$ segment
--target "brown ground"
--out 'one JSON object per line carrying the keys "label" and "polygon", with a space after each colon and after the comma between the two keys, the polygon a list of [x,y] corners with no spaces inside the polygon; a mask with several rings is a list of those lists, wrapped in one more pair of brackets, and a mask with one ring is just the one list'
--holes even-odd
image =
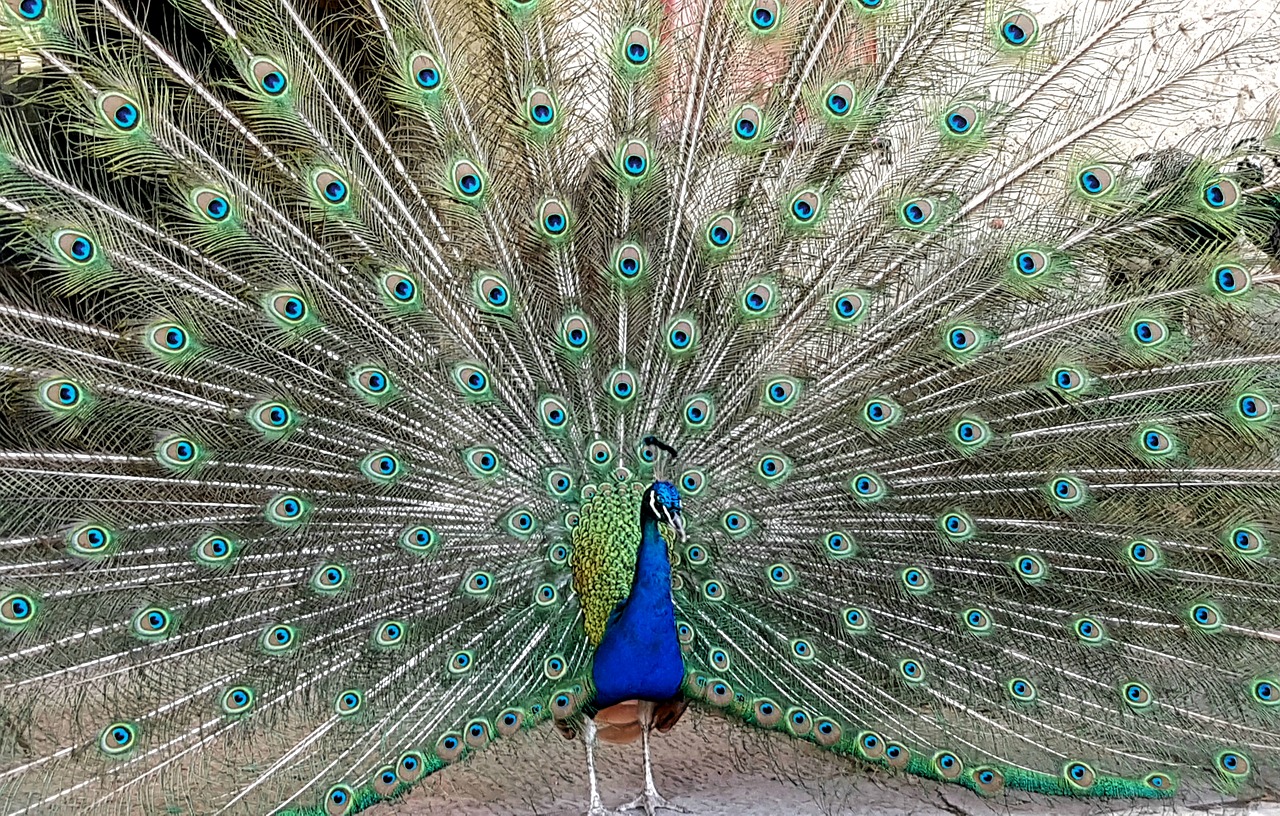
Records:
{"label": "brown ground", "polygon": [[[661,793],[696,816],[1028,816],[1035,813],[1062,816],[1193,814],[1243,816],[1280,816],[1280,803],[1260,801],[1209,808],[1206,803],[1139,805],[1123,802],[1049,800],[1017,792],[986,800],[964,789],[873,770],[775,734],[760,734],[692,709],[671,733],[654,737],[655,780]],[[498,742],[470,761],[435,775],[404,800],[367,811],[372,816],[579,816],[586,813],[587,793],[584,755],[580,743],[566,741],[548,725],[520,738]],[[635,797],[643,783],[640,746],[602,745],[596,755],[604,804],[616,806]]]}

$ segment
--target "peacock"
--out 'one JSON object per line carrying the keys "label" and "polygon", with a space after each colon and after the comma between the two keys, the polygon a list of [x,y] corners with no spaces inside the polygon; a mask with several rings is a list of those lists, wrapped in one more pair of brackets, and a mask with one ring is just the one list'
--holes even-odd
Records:
{"label": "peacock", "polygon": [[1064,797],[1169,800],[1276,790],[1280,722],[1280,405],[1280,136],[1267,104],[1160,146],[1141,134],[1177,126],[1220,96],[1218,81],[1270,60],[1280,33],[1268,15],[1222,11],[1204,36],[1168,31],[1183,5],[1159,0],[1078,0],[1067,15],[984,0],[0,0],[0,551],[0,814],[351,814],[402,796],[427,776],[512,737],[581,740],[588,813],[603,816],[624,796],[596,785],[598,742],[636,742],[647,773],[632,810],[666,809],[649,761],[688,707],[800,740],[867,766],[997,798],[1012,790]]}

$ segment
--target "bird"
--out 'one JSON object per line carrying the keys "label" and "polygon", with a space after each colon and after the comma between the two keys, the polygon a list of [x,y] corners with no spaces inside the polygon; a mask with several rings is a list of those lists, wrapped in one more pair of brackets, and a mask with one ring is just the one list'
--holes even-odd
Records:
{"label": "bird", "polygon": [[0,814],[350,814],[402,797],[429,776],[514,737],[582,740],[589,814],[614,813],[594,776],[598,741],[640,742],[646,782],[632,809],[667,811],[650,758],[688,707],[944,789],[1124,800],[1254,796],[1275,788],[1280,746],[1280,419],[1275,116],[1264,100],[1227,123],[1159,144],[1144,128],[1174,128],[1213,100],[1218,81],[1266,62],[1278,43],[1274,20],[1242,9],[1217,13],[1203,37],[1175,29],[1183,2],[1074,2],[1064,14],[983,0],[0,0],[0,655]]}

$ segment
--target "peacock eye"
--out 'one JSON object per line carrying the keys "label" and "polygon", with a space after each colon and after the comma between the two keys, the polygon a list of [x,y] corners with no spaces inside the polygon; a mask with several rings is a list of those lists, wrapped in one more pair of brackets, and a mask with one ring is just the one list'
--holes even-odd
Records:
{"label": "peacock eye", "polygon": [[338,694],[337,700],[334,700],[334,711],[337,711],[339,716],[350,716],[360,710],[361,705],[364,705],[365,698],[364,693],[356,691],[356,689],[348,689],[348,691],[340,692]]}
{"label": "peacock eye", "polygon": [[646,30],[637,27],[629,31],[623,42],[623,53],[628,64],[634,67],[641,67],[647,64],[652,54],[652,39]]}
{"label": "peacock eye", "polygon": [[99,103],[103,115],[109,124],[121,132],[131,131],[138,127],[142,119],[140,110],[136,102],[118,93],[112,92],[103,95]]}
{"label": "peacock eye", "polygon": [[28,21],[33,21],[41,19],[44,15],[46,10],[45,5],[45,0],[8,0],[8,4],[13,7],[19,16]]}
{"label": "peacock eye", "polygon": [[1034,17],[1025,12],[1015,12],[1004,17],[1000,24],[1000,36],[1005,44],[1014,48],[1022,48],[1031,44],[1037,33],[1038,26]]}
{"label": "peacock eye", "polygon": [[638,180],[644,176],[649,167],[649,152],[647,146],[642,142],[634,140],[625,144],[621,151],[619,164],[624,177],[633,180]]}
{"label": "peacock eye", "polygon": [[1019,275],[1028,279],[1033,279],[1041,276],[1049,268],[1049,258],[1045,253],[1038,250],[1028,249],[1016,253],[1014,261],[1014,267]]}
{"label": "peacock eye", "polygon": [[734,116],[733,133],[735,139],[742,143],[751,143],[760,135],[762,119],[760,110],[753,105],[747,104],[739,108]]}
{"label": "peacock eye", "polygon": [[326,203],[333,205],[343,204],[348,199],[349,189],[347,182],[334,171],[326,169],[316,173],[313,179],[313,185]]}
{"label": "peacock eye", "polygon": [[546,234],[552,237],[557,237],[563,235],[569,227],[569,212],[566,206],[560,201],[556,199],[552,199],[543,203],[539,211],[538,222]]}
{"label": "peacock eye", "polygon": [[840,82],[832,86],[827,92],[825,99],[825,106],[828,113],[836,118],[842,118],[848,115],[853,108],[855,96],[852,86],[846,82]]}
{"label": "peacock eye", "polygon": [[550,94],[543,90],[537,90],[530,94],[527,106],[527,112],[530,119],[536,126],[546,128],[552,125],[556,116],[556,106]]}
{"label": "peacock eye", "polygon": [[803,191],[793,198],[790,205],[790,213],[799,223],[804,224],[811,222],[817,217],[821,204],[821,199],[816,191]]}
{"label": "peacock eye", "polygon": [[433,56],[425,53],[417,53],[410,61],[410,74],[419,89],[425,91],[435,91],[439,89],[443,78],[443,74],[439,64]]}
{"label": "peacock eye", "polygon": [[844,291],[836,294],[832,301],[832,312],[837,323],[848,326],[855,324],[863,317],[866,301],[862,294],[854,291]]}
{"label": "peacock eye", "polygon": [[706,477],[703,471],[696,469],[692,469],[682,473],[679,482],[682,489],[689,495],[698,495],[703,489],[706,483]]}
{"label": "peacock eye", "polygon": [[613,268],[623,285],[629,285],[637,280],[644,270],[645,260],[643,250],[638,244],[631,242],[621,244],[615,251],[613,258]]}
{"label": "peacock eye", "polygon": [[732,243],[737,233],[737,224],[733,217],[728,215],[723,215],[716,218],[707,226],[706,236],[713,250],[726,250]]}
{"label": "peacock eye", "polygon": [[776,0],[755,0],[749,10],[748,16],[751,24],[756,31],[767,32],[773,29],[778,22],[780,9]]}
{"label": "peacock eye", "polygon": [[1081,170],[1077,176],[1077,183],[1079,190],[1089,197],[1101,196],[1111,189],[1114,182],[1114,174],[1106,167],[1099,165],[1094,165]]}
{"label": "peacock eye", "polygon": [[602,440],[598,440],[590,445],[587,452],[587,457],[590,462],[597,467],[603,467],[609,464],[613,457],[613,449],[610,444]]}
{"label": "peacock eye", "polygon": [[251,65],[251,71],[260,89],[270,97],[278,97],[285,93],[288,86],[288,79],[283,69],[277,63],[265,58],[257,58]]}
{"label": "peacock eye", "polygon": [[917,227],[922,227],[930,223],[935,213],[935,208],[933,203],[927,199],[920,198],[911,200],[905,203],[901,210],[902,216],[908,226]]}
{"label": "peacock eye", "polygon": [[452,174],[453,185],[457,193],[466,201],[475,201],[480,198],[484,190],[484,180],[478,167],[472,162],[464,159],[456,162],[453,167]]}
{"label": "peacock eye", "polygon": [[1218,292],[1229,297],[1241,294],[1249,289],[1251,285],[1251,275],[1242,267],[1234,265],[1223,265],[1214,270],[1213,277],[1213,284]]}
{"label": "peacock eye", "polygon": [[684,410],[684,419],[689,428],[701,428],[709,425],[713,416],[713,404],[709,398],[704,396],[696,396],[686,402]]}
{"label": "peacock eye", "polygon": [[950,133],[959,136],[968,134],[978,122],[978,115],[975,109],[969,105],[960,105],[950,110],[944,117],[945,126]]}
{"label": "peacock eye", "polygon": [[94,240],[86,234],[72,230],[63,230],[54,234],[53,238],[54,246],[60,255],[74,265],[81,266],[88,264],[95,257],[97,250]]}
{"label": "peacock eye", "polygon": [[1084,383],[1084,378],[1082,372],[1072,367],[1063,367],[1055,370],[1052,374],[1052,381],[1055,387],[1066,393],[1072,393],[1080,390]]}
{"label": "peacock eye", "polygon": [[1239,188],[1233,180],[1226,178],[1221,178],[1208,183],[1202,193],[1202,200],[1211,210],[1223,210],[1230,209],[1239,201],[1241,194]]}
{"label": "peacock eye", "polygon": [[401,304],[407,304],[415,301],[417,293],[417,287],[413,280],[403,273],[399,272],[392,272],[384,276],[381,282],[384,290],[394,303]]}
{"label": "peacock eye", "polygon": [[961,354],[965,354],[976,349],[979,344],[979,337],[976,330],[968,326],[957,326],[947,331],[947,344],[951,351]]}
{"label": "peacock eye", "polygon": [[227,197],[222,193],[206,189],[202,189],[194,192],[193,201],[196,211],[212,222],[223,222],[231,215],[231,206]]}

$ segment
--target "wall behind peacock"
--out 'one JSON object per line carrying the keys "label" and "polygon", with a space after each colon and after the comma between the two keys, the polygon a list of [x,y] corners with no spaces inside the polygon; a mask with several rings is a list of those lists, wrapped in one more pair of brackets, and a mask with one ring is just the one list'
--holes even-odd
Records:
{"label": "wall behind peacock", "polygon": [[[690,712],[672,732],[654,740],[654,772],[667,799],[699,816],[827,816],[956,816],[962,814],[1144,815],[1189,812],[1238,816],[1280,816],[1280,804],[1260,802],[1213,807],[1211,802],[1187,802],[1178,807],[1049,799],[1012,791],[994,800],[981,799],[970,791],[871,770],[778,735],[750,733],[714,716]],[[471,761],[433,776],[403,801],[374,808],[370,816],[527,816],[580,816],[586,808],[582,744],[563,740],[548,726],[517,739],[497,743]],[[1237,65],[1196,90],[1208,101],[1193,114],[1173,121],[1149,122],[1134,134],[1132,153],[1181,144],[1201,133],[1241,120],[1269,99],[1280,106],[1280,57],[1272,65]],[[1273,0],[1246,9],[1247,3],[1198,0],[1189,13],[1152,23],[1147,35],[1131,44],[1136,54],[1169,47],[1171,38],[1199,39],[1226,25],[1254,25],[1276,12]],[[602,745],[597,759],[605,805],[628,801],[643,783],[639,745]],[[1080,0],[1040,0],[1023,4],[1049,26]]]}

